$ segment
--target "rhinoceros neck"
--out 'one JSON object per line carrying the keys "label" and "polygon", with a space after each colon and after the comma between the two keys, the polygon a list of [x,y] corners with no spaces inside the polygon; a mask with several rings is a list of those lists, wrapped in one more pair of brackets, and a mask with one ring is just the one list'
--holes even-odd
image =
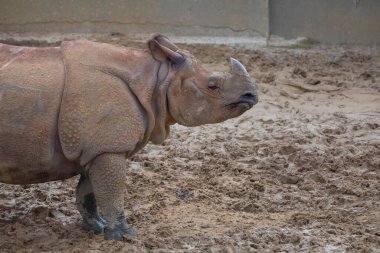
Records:
{"label": "rhinoceros neck", "polygon": [[169,85],[174,73],[169,64],[165,63],[159,63],[154,93],[152,97],[152,104],[155,111],[155,122],[153,130],[150,135],[150,141],[155,144],[160,144],[167,138],[169,134],[170,128],[169,128],[172,123],[171,117],[168,110],[167,93]]}

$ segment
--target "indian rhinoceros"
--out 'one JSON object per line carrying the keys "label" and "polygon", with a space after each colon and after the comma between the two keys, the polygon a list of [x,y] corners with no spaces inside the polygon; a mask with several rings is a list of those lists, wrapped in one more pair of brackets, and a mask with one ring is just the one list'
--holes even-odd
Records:
{"label": "indian rhinoceros", "polygon": [[[32,47],[22,47],[0,44],[0,182],[12,184],[29,184],[66,179],[81,174],[76,191],[76,204],[84,222],[84,227],[97,233],[104,231],[106,239],[121,239],[125,233],[135,237],[136,233],[132,225],[126,225],[124,213],[124,195],[127,164],[125,159],[130,157],[149,142],[160,144],[167,138],[170,126],[176,123],[187,126],[216,123],[241,115],[258,102],[256,86],[243,65],[231,57],[231,73],[214,72],[207,70],[188,52],[180,49],[167,38],[159,34],[155,34],[147,41],[147,48],[143,50],[83,40],[63,42],[59,47],[36,48]],[[98,206],[104,219],[98,214]]]}

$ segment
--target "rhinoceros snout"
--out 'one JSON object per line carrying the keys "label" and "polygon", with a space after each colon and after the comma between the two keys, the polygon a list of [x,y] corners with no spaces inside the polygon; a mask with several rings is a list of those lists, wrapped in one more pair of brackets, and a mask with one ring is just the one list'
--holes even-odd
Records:
{"label": "rhinoceros snout", "polygon": [[250,108],[258,103],[258,96],[256,88],[253,88],[253,89],[244,93],[240,98],[240,102],[249,104]]}

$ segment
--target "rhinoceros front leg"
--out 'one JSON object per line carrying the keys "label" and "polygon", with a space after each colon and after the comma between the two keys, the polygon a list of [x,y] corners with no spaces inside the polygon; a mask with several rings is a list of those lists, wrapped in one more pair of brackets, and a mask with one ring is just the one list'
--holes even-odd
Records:
{"label": "rhinoceros front leg", "polygon": [[98,234],[99,233],[103,232],[106,224],[104,220],[100,216],[97,209],[97,205],[95,197],[91,183],[88,176],[82,173],[79,182],[76,189],[76,206],[83,218],[83,225],[86,230],[91,230]]}
{"label": "rhinoceros front leg", "polygon": [[124,195],[126,183],[125,177],[126,169],[125,154],[114,154],[110,153],[100,155],[93,160],[89,169],[89,176],[93,188],[96,201],[105,220],[106,220],[105,239],[110,240],[120,240],[125,233],[134,238],[136,237],[136,233],[133,227],[128,227],[125,222],[124,207]]}

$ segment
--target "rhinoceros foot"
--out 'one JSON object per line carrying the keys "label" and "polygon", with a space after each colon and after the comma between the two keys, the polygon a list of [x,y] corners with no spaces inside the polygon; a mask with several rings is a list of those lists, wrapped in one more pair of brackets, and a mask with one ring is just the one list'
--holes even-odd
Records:
{"label": "rhinoceros foot", "polygon": [[136,229],[132,226],[128,226],[125,224],[120,224],[112,228],[110,228],[106,227],[104,231],[105,231],[105,236],[103,237],[107,240],[122,240],[122,238],[126,236],[128,239],[132,239],[133,240],[137,239],[137,233]]}
{"label": "rhinoceros foot", "polygon": [[106,223],[99,215],[98,217],[90,219],[85,219],[83,222],[83,228],[88,231],[92,231],[96,234],[99,234],[103,232],[105,228],[106,224]]}

